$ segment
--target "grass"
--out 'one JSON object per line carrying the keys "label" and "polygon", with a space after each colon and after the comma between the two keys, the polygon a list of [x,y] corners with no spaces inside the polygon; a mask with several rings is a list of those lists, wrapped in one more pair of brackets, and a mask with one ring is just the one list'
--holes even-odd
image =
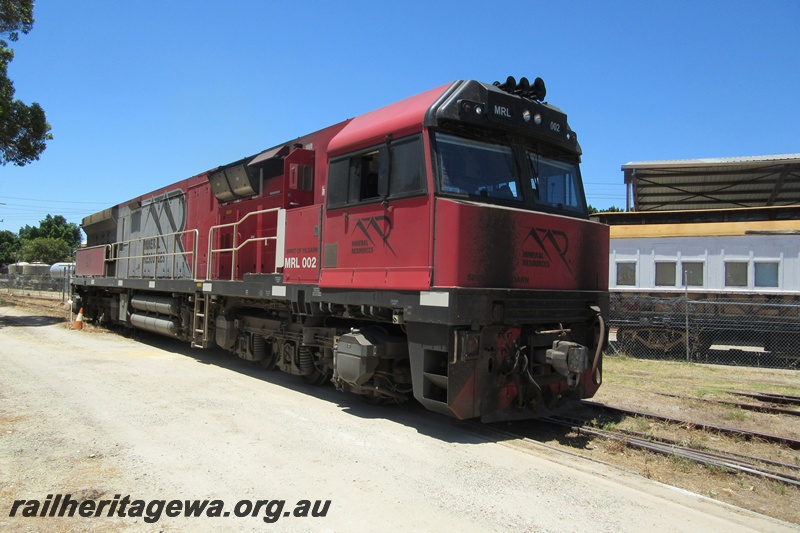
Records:
{"label": "grass", "polygon": [[632,431],[643,433],[647,433],[647,431],[651,429],[651,424],[648,418],[644,417],[640,417],[636,416],[638,417],[634,417],[631,425],[632,427]]}
{"label": "grass", "polygon": [[769,481],[768,485],[771,491],[775,494],[779,496],[786,496],[788,493],[788,488],[786,484],[776,481]]}
{"label": "grass", "polygon": [[698,463],[691,459],[676,455],[669,456],[670,462],[675,470],[681,472],[687,473],[691,471]]}
{"label": "grass", "polygon": [[681,440],[679,444],[682,446],[688,447],[697,450],[705,450],[710,449],[706,442],[704,438],[693,436],[686,440]]}
{"label": "grass", "polygon": [[689,446],[695,449],[700,450],[706,450],[710,448],[704,438],[692,437],[689,442]]}
{"label": "grass", "polygon": [[748,414],[744,411],[734,406],[729,406],[728,408],[729,410],[723,415],[725,419],[736,421],[741,421],[746,420],[749,418]]}
{"label": "grass", "polygon": [[606,440],[603,445],[606,452],[607,453],[614,455],[623,453],[628,447],[626,442],[622,440],[610,439],[612,440]]}
{"label": "grass", "polygon": [[694,395],[700,398],[704,398],[708,396],[716,397],[720,394],[725,392],[725,391],[715,388],[701,387],[694,390]]}
{"label": "grass", "polygon": [[[604,360],[604,379],[607,384],[644,389],[657,392],[699,397],[722,394],[726,391],[739,390],[800,396],[800,374],[795,370],[754,368],[750,367],[739,367],[658,360],[645,360],[619,356],[607,356]],[[658,376],[658,380],[650,379],[654,376]]]}
{"label": "grass", "polygon": [[712,474],[717,475],[728,475],[734,473],[733,471],[723,466],[711,465],[705,465],[707,470]]}
{"label": "grass", "polygon": [[606,422],[600,426],[600,429],[607,431],[613,431],[617,429],[619,424],[615,422]]}

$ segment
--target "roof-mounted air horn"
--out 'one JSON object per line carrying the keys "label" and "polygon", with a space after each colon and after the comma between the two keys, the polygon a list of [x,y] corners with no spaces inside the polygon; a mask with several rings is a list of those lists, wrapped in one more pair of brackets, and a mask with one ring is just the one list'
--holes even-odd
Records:
{"label": "roof-mounted air horn", "polygon": [[532,86],[526,77],[522,77],[518,84],[514,77],[509,76],[506,81],[502,84],[496,80],[493,85],[508,93],[518,95],[536,101],[543,101],[546,95],[546,89],[544,81],[537,76]]}

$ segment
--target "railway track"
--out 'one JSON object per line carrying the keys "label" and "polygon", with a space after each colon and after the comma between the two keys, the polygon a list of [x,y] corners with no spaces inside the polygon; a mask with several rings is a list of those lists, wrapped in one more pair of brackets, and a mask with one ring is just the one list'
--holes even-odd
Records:
{"label": "railway track", "polygon": [[61,300],[63,296],[62,291],[44,291],[36,289],[8,288],[4,287],[0,289],[0,296],[4,296],[26,298],[30,298],[50,301]]}
{"label": "railway track", "polygon": [[[714,400],[703,398],[691,397],[667,393],[650,391],[651,393],[667,397],[700,402],[711,404],[736,407],[745,410],[774,414],[783,414],[791,416],[800,416],[800,410],[778,407],[767,405],[759,405],[747,403],[735,402],[720,400]],[[800,398],[794,397],[790,397],[774,396],[766,394],[761,394],[739,393],[729,392],[729,394],[744,396],[775,404],[779,403],[800,405]],[[774,399],[782,399],[785,401],[779,402]],[[773,398],[773,400],[766,399]]]}
{"label": "railway track", "polygon": [[[582,435],[581,443],[587,438],[595,438],[618,442],[624,446],[667,457],[679,458],[714,469],[718,473],[744,474],[797,489],[800,488],[800,461],[786,462],[787,452],[774,453],[763,447],[768,445],[800,451],[800,441],[787,437],[675,418],[642,411],[621,408],[584,400],[585,410],[574,411],[572,415],[546,418],[533,423],[513,423],[501,428],[493,428],[503,440],[547,446],[548,438],[558,441],[575,439],[568,434]],[[658,435],[614,427],[598,427],[598,410],[611,415],[616,419],[621,415],[627,417],[644,417],[680,427],[680,433],[690,432],[688,437],[677,440]],[[757,455],[748,455],[735,448],[731,451],[719,449],[705,445],[706,439],[698,434],[707,432],[724,437],[729,436],[739,440],[751,440],[758,444],[754,448]],[[585,445],[568,445],[563,451],[591,458],[581,450]],[[551,426],[556,436],[542,429]],[[673,429],[665,429],[665,433],[674,433]],[[602,457],[603,462],[610,461],[609,457]],[[543,440],[543,434],[551,435]],[[699,438],[693,437],[696,431]]]}
{"label": "railway track", "polygon": [[6,290],[0,290],[0,300],[5,305],[10,305],[42,310],[59,310],[66,309],[66,305],[65,298],[69,296],[63,296],[59,293],[50,293],[46,292],[38,293],[30,292],[26,293],[14,292],[10,292]]}
{"label": "railway track", "polygon": [[664,455],[681,457],[699,463],[730,471],[746,473],[794,486],[800,487],[800,466],[742,454],[712,449],[699,449],[684,445],[674,440],[620,429],[610,430],[593,427],[583,420],[576,420],[563,417],[552,417],[543,419],[544,422],[565,427],[580,434],[584,434],[618,441],[632,447]]}
{"label": "railway track", "polygon": [[[556,427],[562,428],[581,435],[616,441],[630,447],[670,457],[677,457],[710,467],[716,468],[719,472],[742,473],[794,487],[800,488],[800,465],[792,464],[756,456],[705,447],[694,447],[672,439],[618,428],[610,429],[594,427],[594,421],[557,416],[540,419],[534,424],[526,423],[513,424],[503,429],[478,423],[470,428],[473,432],[486,437],[509,441],[517,441],[527,445],[551,447],[541,441],[542,423]],[[599,405],[609,410],[642,416],[649,416],[649,414],[613,408]],[[718,431],[716,427],[709,427],[684,421],[678,421],[682,424],[690,424],[695,430],[712,429]],[[783,444],[788,440],[781,437],[775,437],[773,441]],[[748,432],[742,430],[733,430],[739,437]],[[673,421],[659,416],[651,416],[655,419]],[[578,449],[566,452],[582,455]],[[752,434],[753,439],[761,434]]]}
{"label": "railway track", "polygon": [[766,393],[753,393],[733,391],[726,391],[728,394],[752,398],[764,402],[776,404],[783,404],[796,405],[800,406],[800,397],[785,395],[778,395]]}
{"label": "railway track", "polygon": [[793,439],[787,437],[746,430],[739,428],[734,428],[703,423],[641,411],[611,406],[591,401],[584,400],[582,403],[587,406],[593,407],[611,413],[632,416],[644,417],[680,425],[693,427],[698,429],[736,436],[740,438],[749,439],[757,438],[763,441],[782,445],[794,450],[800,450],[800,440]]}

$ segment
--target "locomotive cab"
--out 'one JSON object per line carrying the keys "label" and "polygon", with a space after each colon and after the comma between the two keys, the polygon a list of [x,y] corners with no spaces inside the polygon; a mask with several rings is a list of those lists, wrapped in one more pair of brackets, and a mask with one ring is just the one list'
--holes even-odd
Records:
{"label": "locomotive cab", "polygon": [[589,221],[579,169],[580,147],[562,112],[535,99],[544,91],[523,94],[517,83],[491,86],[468,80],[440,90],[398,104],[404,113],[388,108],[354,119],[331,141],[327,196],[323,230],[325,244],[320,288],[329,293],[343,290],[406,291],[387,303],[395,322],[401,321],[407,338],[413,395],[428,408],[459,418],[481,417],[485,420],[524,418],[554,410],[566,400],[593,396],[601,380],[601,351],[608,337],[602,319],[607,307],[607,227]]}

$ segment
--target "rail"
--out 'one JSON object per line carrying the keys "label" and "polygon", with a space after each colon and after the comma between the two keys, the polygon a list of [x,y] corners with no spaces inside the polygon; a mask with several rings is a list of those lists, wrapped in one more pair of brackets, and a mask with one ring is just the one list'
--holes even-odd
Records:
{"label": "rail", "polygon": [[[145,279],[151,277],[155,279],[159,277],[159,271],[158,266],[162,259],[171,258],[171,267],[168,272],[169,276],[161,276],[170,279],[176,279],[177,257],[183,257],[190,271],[187,276],[179,276],[183,278],[187,277],[193,279],[197,268],[197,248],[200,232],[196,229],[145,237],[116,242],[111,245],[111,252],[107,262],[116,262],[117,268],[116,277]],[[186,235],[191,235],[192,241],[190,248],[178,251],[178,246]],[[145,260],[153,260],[152,276],[145,276]],[[139,273],[131,275],[131,263],[136,260],[141,260]],[[146,251],[145,245],[149,240],[154,242],[153,250]],[[137,244],[140,245],[141,253],[137,255],[131,255]],[[125,276],[121,275],[120,268],[122,261],[125,261]],[[164,242],[165,250],[161,251],[160,242]],[[171,252],[170,246],[165,243],[171,237]]]}
{"label": "rail", "polygon": [[800,440],[793,438],[741,429],[702,423],[697,421],[691,421],[653,413],[612,406],[588,400],[582,400],[583,405],[594,407],[611,413],[622,414],[628,416],[652,418],[664,422],[671,423],[686,427],[690,426],[696,429],[712,431],[718,433],[738,436],[736,438],[753,439],[757,439],[765,442],[776,443],[794,450],[800,450]]}
{"label": "rail", "polygon": [[[207,275],[206,279],[211,280],[213,277],[214,254],[227,252],[231,252],[231,281],[235,281],[236,271],[235,267],[236,253],[243,247],[253,242],[260,242],[277,241],[277,236],[261,237],[251,237],[237,245],[238,235],[237,229],[248,217],[279,212],[281,208],[271,208],[262,210],[250,212],[236,222],[212,226],[209,231],[209,249],[208,256]],[[214,238],[215,230],[219,230],[233,227],[232,236],[232,243],[231,247],[225,248],[214,248]]]}
{"label": "rail", "polygon": [[[541,419],[545,422],[569,428],[577,433],[596,436],[621,442],[629,446],[669,456],[676,456],[729,471],[741,472],[795,486],[800,488],[800,477],[795,474],[800,468],[796,465],[720,450],[707,449],[698,449],[675,440],[626,430],[609,430],[592,427],[585,421],[555,416]],[[780,467],[790,472],[786,472],[767,466],[764,464]]]}

